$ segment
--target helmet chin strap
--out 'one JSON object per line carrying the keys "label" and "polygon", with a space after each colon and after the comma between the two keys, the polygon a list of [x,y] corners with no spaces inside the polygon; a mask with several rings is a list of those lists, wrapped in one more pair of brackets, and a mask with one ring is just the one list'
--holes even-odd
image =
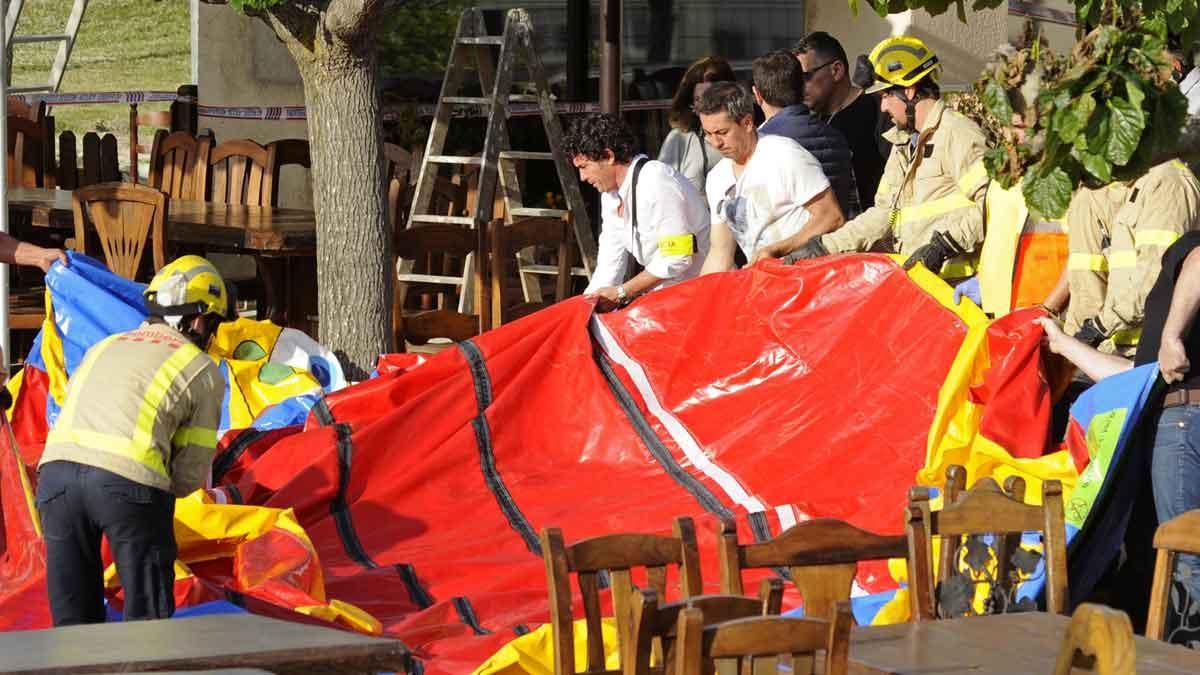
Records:
{"label": "helmet chin strap", "polygon": [[904,125],[897,125],[904,131],[912,132],[916,131],[915,124],[915,109],[916,101],[908,97],[900,87],[895,87],[892,91],[892,95],[902,101],[905,105],[906,120]]}

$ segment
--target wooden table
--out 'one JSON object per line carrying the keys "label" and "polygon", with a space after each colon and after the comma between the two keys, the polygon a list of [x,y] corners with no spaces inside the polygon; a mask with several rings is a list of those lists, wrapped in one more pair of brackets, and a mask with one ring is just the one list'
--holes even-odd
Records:
{"label": "wooden table", "polygon": [[360,673],[382,671],[407,672],[410,654],[399,640],[368,637],[335,629],[276,620],[249,614],[227,614],[188,618],[74,626],[43,630],[0,633],[0,673],[80,673],[206,670],[217,668],[259,668],[275,673]]}
{"label": "wooden table", "polygon": [[[265,294],[261,317],[304,330],[310,329],[308,315],[316,312],[315,258],[316,242],[315,213],[309,210],[272,207],[236,206],[189,200],[170,200],[165,226],[166,240],[212,252],[256,254],[265,265],[261,268]],[[71,191],[31,188],[8,188],[10,218],[15,226],[9,229],[17,232],[22,226],[53,230],[65,237],[74,235],[74,220]]]}
{"label": "wooden table", "polygon": [[[250,253],[285,255],[314,254],[316,245],[315,212],[301,209],[223,205],[209,202],[172,199],[167,210],[166,237],[169,241]],[[27,219],[31,226],[73,232],[74,222],[71,191],[31,188],[8,188],[9,211],[14,217]]]}
{"label": "wooden table", "polygon": [[[912,675],[966,673],[975,675],[1029,673],[1052,673],[1070,617],[1036,612],[874,627],[859,627],[852,630],[849,656],[851,673],[900,673]],[[1200,652],[1135,636],[1138,675],[1161,673],[1200,673]]]}

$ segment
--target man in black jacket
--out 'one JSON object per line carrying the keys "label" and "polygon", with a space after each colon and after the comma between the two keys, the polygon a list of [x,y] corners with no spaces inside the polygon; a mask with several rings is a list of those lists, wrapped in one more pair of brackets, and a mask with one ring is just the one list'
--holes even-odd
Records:
{"label": "man in black jacket", "polygon": [[844,134],[854,155],[852,161],[861,204],[865,207],[874,204],[875,196],[891,146],[881,135],[892,125],[889,117],[881,112],[877,95],[867,94],[852,84],[852,74],[845,50],[838,40],[826,32],[818,31],[809,34],[791,49],[803,68],[804,93],[803,101],[815,115]]}
{"label": "man in black jacket", "polygon": [[755,60],[753,64],[754,96],[767,119],[759,128],[759,134],[784,136],[794,140],[807,150],[817,159],[830,182],[845,217],[851,220],[862,211],[852,163],[852,154],[846,137],[835,128],[817,119],[803,103],[803,75],[799,62],[786,50],[775,50]]}

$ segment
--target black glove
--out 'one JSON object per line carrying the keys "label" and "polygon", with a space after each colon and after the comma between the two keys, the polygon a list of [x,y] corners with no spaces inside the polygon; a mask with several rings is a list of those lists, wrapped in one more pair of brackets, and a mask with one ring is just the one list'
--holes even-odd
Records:
{"label": "black glove", "polygon": [[798,261],[826,256],[830,253],[826,247],[821,242],[819,236],[812,238],[799,248],[786,255],[783,259],[784,264],[794,264]]}
{"label": "black glove", "polygon": [[1083,322],[1079,329],[1074,336],[1074,338],[1092,347],[1096,347],[1107,338],[1107,332],[1097,318],[1089,318]]}
{"label": "black glove", "polygon": [[903,265],[903,269],[908,270],[915,266],[918,262],[923,263],[925,267],[936,274],[947,260],[962,254],[966,251],[944,232],[934,232],[929,242],[915,250]]}

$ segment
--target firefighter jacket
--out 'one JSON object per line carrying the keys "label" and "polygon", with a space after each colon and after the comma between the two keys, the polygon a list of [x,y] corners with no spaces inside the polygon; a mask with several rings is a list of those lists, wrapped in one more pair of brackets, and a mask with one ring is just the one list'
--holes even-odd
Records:
{"label": "firefighter jacket", "polygon": [[[831,253],[872,250],[881,247],[906,256],[928,243],[935,232],[944,232],[967,252],[976,251],[984,238],[983,206],[988,178],[982,159],[987,148],[984,135],[976,124],[960,114],[948,109],[940,99],[930,111],[914,145],[910,145],[910,133],[894,128],[883,134],[893,147],[876,194],[875,204],[839,229],[822,237],[821,242]],[[941,271],[943,277],[968,277],[973,271],[964,256],[947,262]]]}
{"label": "firefighter jacket", "polygon": [[1071,296],[1064,327],[1072,335],[1089,318],[1096,318],[1108,340],[1100,347],[1105,351],[1129,354],[1139,338],[1146,298],[1159,273],[1163,252],[1186,231],[1200,229],[1200,184],[1187,166],[1175,159],[1158,165],[1132,183],[1115,183],[1100,189],[1080,189],[1074,196],[1067,215],[1069,248],[1068,271]]}
{"label": "firefighter jacket", "polygon": [[61,460],[99,467],[129,480],[183,496],[206,485],[214,453],[225,383],[215,362],[181,333],[162,323],[146,323],[137,329],[109,337],[92,347],[69,380],[65,401],[50,433],[39,465]]}

